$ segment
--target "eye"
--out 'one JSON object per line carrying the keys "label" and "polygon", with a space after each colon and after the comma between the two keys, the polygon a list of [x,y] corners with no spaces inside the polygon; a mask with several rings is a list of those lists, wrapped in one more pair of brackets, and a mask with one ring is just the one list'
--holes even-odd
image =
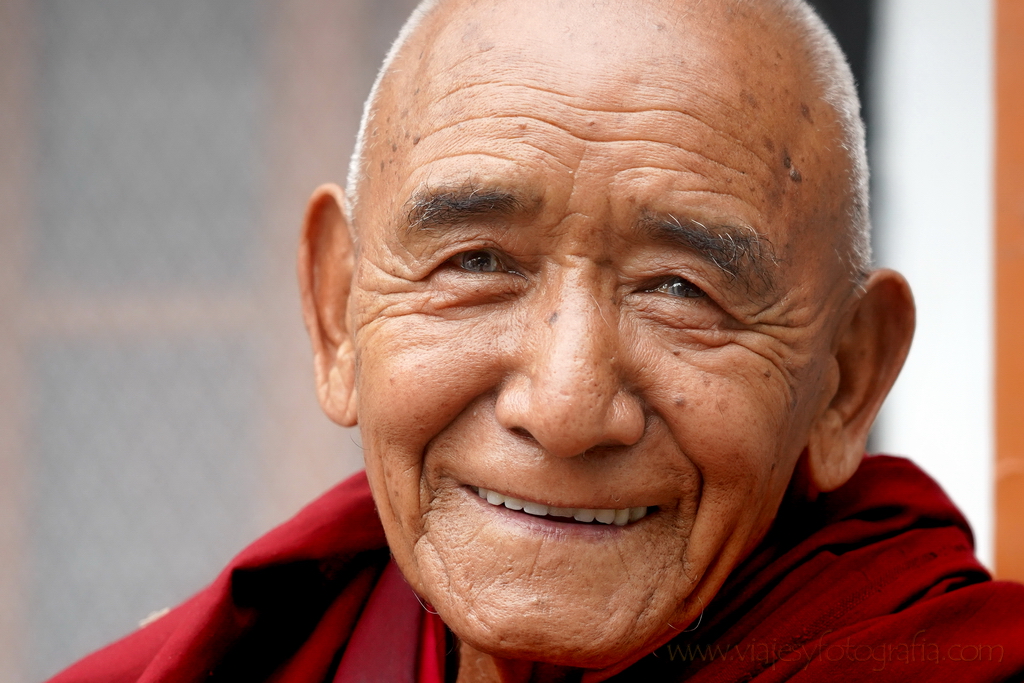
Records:
{"label": "eye", "polygon": [[673,277],[663,282],[660,286],[648,291],[655,291],[682,298],[701,298],[706,296],[705,292],[695,285],[687,280],[679,277]]}
{"label": "eye", "polygon": [[509,270],[504,265],[499,257],[491,251],[485,250],[473,250],[458,254],[451,258],[451,262],[461,268],[468,271],[482,273],[505,272]]}

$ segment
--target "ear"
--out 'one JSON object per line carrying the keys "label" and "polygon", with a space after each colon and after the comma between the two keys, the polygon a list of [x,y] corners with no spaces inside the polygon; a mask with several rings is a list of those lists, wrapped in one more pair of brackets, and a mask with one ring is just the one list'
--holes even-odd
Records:
{"label": "ear", "polygon": [[355,351],[347,316],[354,269],[354,250],[343,190],[333,183],[316,188],[308,204],[298,254],[298,273],[303,316],[313,348],[317,394],[323,410],[334,421],[343,426],[354,426],[357,422],[357,400],[355,382]]}
{"label": "ear", "polygon": [[818,491],[831,491],[845,483],[855,472],[861,461],[870,429],[881,406],[901,370],[910,347],[915,325],[915,309],[909,286],[901,275],[891,270],[884,269],[871,272],[863,286],[863,293],[847,313],[837,332],[834,345],[833,381],[834,391],[829,404],[813,425],[805,456],[809,483]]}

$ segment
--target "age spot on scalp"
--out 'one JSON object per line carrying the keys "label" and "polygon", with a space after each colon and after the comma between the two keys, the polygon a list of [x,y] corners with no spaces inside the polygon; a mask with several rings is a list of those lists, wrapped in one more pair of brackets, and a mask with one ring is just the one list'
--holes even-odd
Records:
{"label": "age spot on scalp", "polygon": [[801,103],[801,114],[808,122],[813,123],[813,119],[811,116],[809,106],[805,103]]}
{"label": "age spot on scalp", "polygon": [[802,181],[802,175],[798,169],[794,165],[787,151],[784,150],[783,155],[783,167],[789,170],[789,176],[792,181],[797,182]]}

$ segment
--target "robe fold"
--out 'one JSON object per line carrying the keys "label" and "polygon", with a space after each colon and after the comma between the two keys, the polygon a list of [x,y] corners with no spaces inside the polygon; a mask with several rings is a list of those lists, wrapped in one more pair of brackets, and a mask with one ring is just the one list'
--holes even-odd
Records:
{"label": "robe fold", "polygon": [[[765,540],[735,571],[695,624],[613,676],[614,681],[772,682],[847,681],[1024,681],[1024,585],[993,581],[974,556],[972,535],[964,518],[936,484],[907,459],[871,455],[845,486],[812,502],[785,502]],[[443,683],[453,639],[438,616],[421,603],[392,562],[364,473],[345,481],[239,554],[210,586],[159,619],[58,674],[50,683],[189,683],[201,681],[270,681],[274,683],[347,683],[352,682]],[[589,672],[583,683],[607,679],[608,672]]]}

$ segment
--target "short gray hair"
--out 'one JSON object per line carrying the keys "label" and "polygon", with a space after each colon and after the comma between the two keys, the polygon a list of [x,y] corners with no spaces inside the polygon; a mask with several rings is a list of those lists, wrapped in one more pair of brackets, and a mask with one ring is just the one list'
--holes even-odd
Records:
{"label": "short gray hair", "polygon": [[[840,145],[846,157],[848,169],[846,180],[849,204],[846,220],[845,253],[838,253],[839,258],[850,270],[853,278],[858,281],[869,271],[872,261],[869,192],[869,172],[866,149],[865,128],[861,115],[861,107],[853,75],[845,55],[831,31],[806,0],[731,0],[761,9],[774,9],[803,40],[823,101],[835,111],[841,130]],[[382,83],[398,53],[426,16],[439,4],[441,0],[423,0],[410,15],[387,54],[364,106],[355,146],[348,170],[346,194],[349,214],[353,220],[360,187],[365,178],[368,132],[372,125]]]}
{"label": "short gray hair", "polygon": [[[861,114],[861,106],[853,74],[846,57],[834,35],[813,8],[804,0],[769,0],[803,40],[823,100],[835,113],[841,129],[840,145],[847,158],[848,171],[846,180],[849,204],[846,220],[846,253],[839,253],[840,260],[849,267],[854,278],[859,281],[870,270],[872,262],[869,186],[869,168],[866,147],[865,127]],[[766,5],[766,0],[746,0],[749,4]]]}
{"label": "short gray hair", "polygon": [[378,72],[364,105],[354,149],[350,160],[346,182],[346,197],[347,209],[351,220],[355,219],[354,209],[357,203],[359,189],[365,178],[365,163],[368,153],[367,145],[368,131],[373,122],[382,83],[401,49],[429,13],[439,4],[440,0],[422,0],[413,11],[402,27],[398,35],[390,47]]}

